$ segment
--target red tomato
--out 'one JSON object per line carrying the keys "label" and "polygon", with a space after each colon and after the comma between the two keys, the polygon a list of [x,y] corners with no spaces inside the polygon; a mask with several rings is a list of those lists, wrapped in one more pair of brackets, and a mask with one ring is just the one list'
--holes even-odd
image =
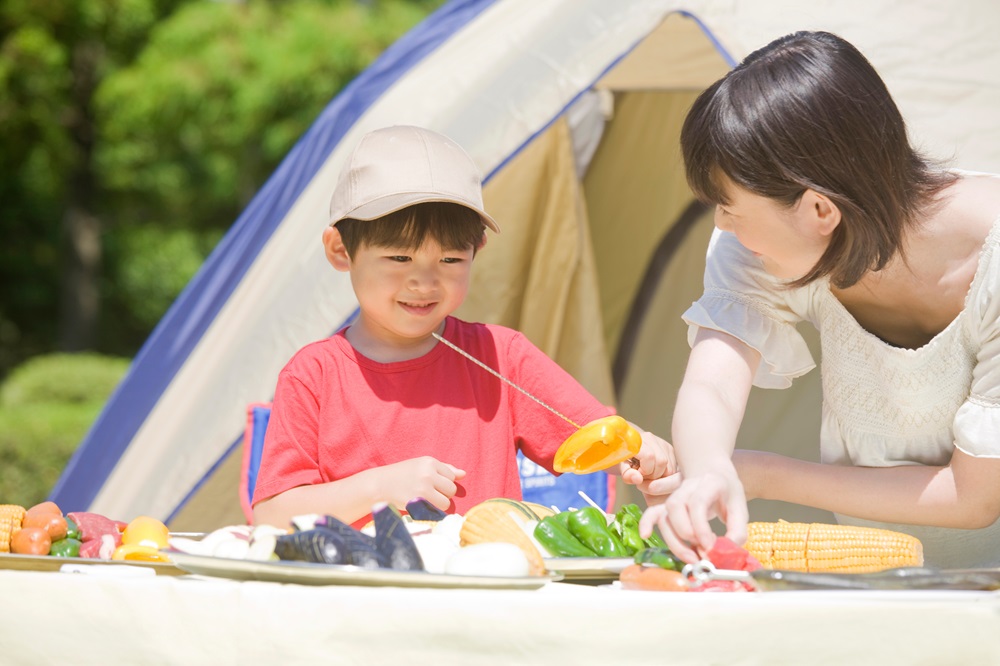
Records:
{"label": "red tomato", "polygon": [[36,527],[46,529],[51,541],[57,541],[67,536],[68,526],[66,519],[61,515],[53,513],[38,513],[34,514],[26,514],[22,522],[22,528]]}
{"label": "red tomato", "polygon": [[45,529],[40,527],[29,527],[21,529],[12,536],[10,548],[12,553],[28,555],[47,555],[51,547],[51,539]]}
{"label": "red tomato", "polygon": [[45,501],[28,508],[25,515],[52,514],[56,514],[62,516],[62,510],[53,502],[49,501]]}

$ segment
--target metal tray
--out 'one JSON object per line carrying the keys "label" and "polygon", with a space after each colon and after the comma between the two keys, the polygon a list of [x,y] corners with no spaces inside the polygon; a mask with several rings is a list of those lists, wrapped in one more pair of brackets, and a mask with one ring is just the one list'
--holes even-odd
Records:
{"label": "metal tray", "polygon": [[505,589],[537,589],[550,582],[562,580],[563,575],[554,573],[544,576],[511,577],[491,576],[466,576],[386,569],[367,569],[355,566],[324,564],[290,561],[260,561],[220,558],[167,551],[174,563],[188,573],[246,581],[263,581],[312,585],[394,586],[401,587]]}

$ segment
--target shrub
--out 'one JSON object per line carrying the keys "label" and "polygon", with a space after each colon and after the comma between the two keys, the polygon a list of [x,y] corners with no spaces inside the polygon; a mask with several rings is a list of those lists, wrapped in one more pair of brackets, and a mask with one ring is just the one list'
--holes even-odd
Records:
{"label": "shrub", "polygon": [[0,388],[0,410],[34,404],[97,403],[103,405],[128,368],[129,360],[93,353],[56,353],[32,358],[14,369]]}
{"label": "shrub", "polygon": [[[100,412],[107,399],[127,370],[128,359],[89,354],[57,354],[35,357],[15,369],[0,387],[0,503],[13,503],[29,506],[44,500],[51,490],[69,459]],[[64,507],[65,511],[84,507]]]}

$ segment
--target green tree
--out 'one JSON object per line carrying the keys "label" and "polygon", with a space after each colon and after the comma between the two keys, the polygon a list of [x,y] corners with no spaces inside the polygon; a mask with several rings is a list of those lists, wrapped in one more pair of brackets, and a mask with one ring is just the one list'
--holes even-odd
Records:
{"label": "green tree", "polygon": [[9,242],[0,247],[0,351],[0,374],[22,358],[57,346],[71,351],[95,346],[100,303],[99,278],[102,265],[102,229],[103,199],[98,188],[93,159],[96,139],[93,96],[102,79],[137,56],[151,28],[186,0],[5,0],[0,6],[0,192],[0,226]]}
{"label": "green tree", "polygon": [[[334,95],[368,66],[383,50],[440,4],[441,0],[385,0],[361,3],[354,0],[300,0],[293,2],[235,4],[203,2],[187,5],[161,24],[136,63],[108,78],[98,91],[96,108],[100,123],[100,148],[97,154],[104,185],[120,205],[110,237],[116,305],[122,312],[113,318],[121,336],[123,322],[131,322],[135,338],[144,337],[212,247]],[[187,266],[165,282],[158,268]],[[150,242],[153,236],[164,239],[163,243]]]}
{"label": "green tree", "polygon": [[0,248],[0,377],[23,358],[55,349],[90,349],[131,356],[226,229],[329,100],[398,37],[443,0],[295,0],[238,3],[203,0],[5,0],[0,5],[0,217],[0,229],[10,241]]}

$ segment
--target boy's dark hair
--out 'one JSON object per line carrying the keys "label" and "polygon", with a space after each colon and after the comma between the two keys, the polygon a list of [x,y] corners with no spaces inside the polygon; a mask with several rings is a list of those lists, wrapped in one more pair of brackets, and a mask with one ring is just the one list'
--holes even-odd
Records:
{"label": "boy's dark hair", "polygon": [[452,251],[472,248],[475,253],[481,245],[485,229],[483,221],[478,213],[462,205],[448,202],[431,202],[416,204],[372,220],[359,220],[348,218],[339,221],[336,225],[349,256],[353,257],[361,246],[419,248],[428,236],[440,244],[443,249]]}
{"label": "boy's dark hair", "polygon": [[709,204],[728,204],[719,176],[724,173],[738,186],[788,206],[794,206],[807,188],[829,197],[843,214],[827,249],[813,270],[788,285],[797,288],[827,275],[838,289],[853,285],[868,271],[882,269],[896,252],[902,252],[903,231],[915,222],[921,207],[956,179],[910,147],[904,121],[882,79],[863,55],[844,39],[826,32],[798,32],[776,40],[758,50],[697,98],[682,127],[681,141],[688,183],[698,198]]}

